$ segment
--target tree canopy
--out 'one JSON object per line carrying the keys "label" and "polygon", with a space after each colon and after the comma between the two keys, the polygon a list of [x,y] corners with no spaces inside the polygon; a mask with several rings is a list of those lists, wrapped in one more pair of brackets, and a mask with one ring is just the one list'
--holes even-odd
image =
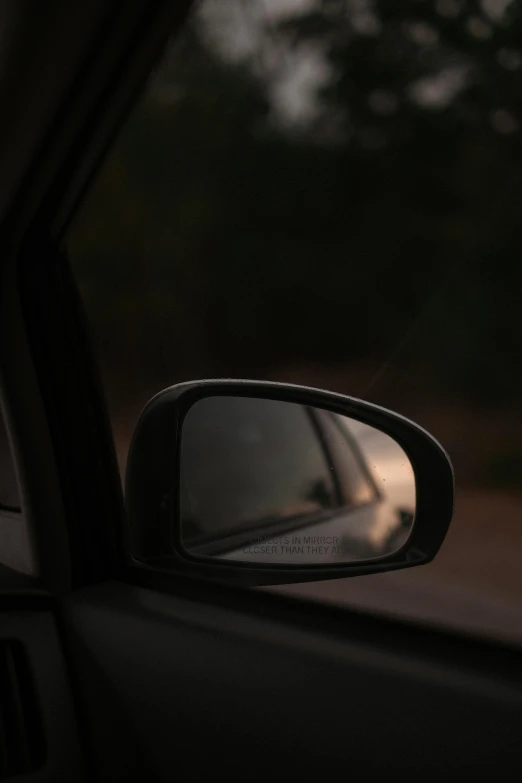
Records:
{"label": "tree canopy", "polygon": [[522,5],[506,0],[330,0],[290,3],[276,14],[271,3],[206,0],[178,40],[172,42],[108,160],[71,235],[71,253],[98,342],[115,369],[136,360],[148,378],[171,382],[200,374],[257,374],[287,362],[326,362],[393,361],[426,377],[426,383],[457,395],[508,399],[522,392],[520,303],[522,282],[521,233]]}

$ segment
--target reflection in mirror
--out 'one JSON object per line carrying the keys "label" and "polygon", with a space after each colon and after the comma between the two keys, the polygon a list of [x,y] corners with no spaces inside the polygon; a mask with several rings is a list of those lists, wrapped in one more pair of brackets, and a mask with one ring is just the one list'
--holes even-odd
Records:
{"label": "reflection in mirror", "polygon": [[390,555],[399,550],[408,539],[414,521],[416,492],[413,469],[405,452],[391,437],[368,425],[335,413],[299,404],[259,398],[216,396],[198,400],[187,413],[182,426],[180,472],[180,523],[182,544],[190,554],[260,564],[324,565],[357,561]]}

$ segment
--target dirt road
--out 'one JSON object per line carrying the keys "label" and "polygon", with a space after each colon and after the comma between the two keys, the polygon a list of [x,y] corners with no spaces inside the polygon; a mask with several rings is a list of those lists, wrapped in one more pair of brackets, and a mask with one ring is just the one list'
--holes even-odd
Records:
{"label": "dirt road", "polygon": [[437,558],[429,565],[393,573],[341,580],[271,588],[286,593],[411,619],[421,622],[448,627],[488,637],[500,638],[522,644],[522,496],[468,489],[458,491],[455,516],[446,540]]}

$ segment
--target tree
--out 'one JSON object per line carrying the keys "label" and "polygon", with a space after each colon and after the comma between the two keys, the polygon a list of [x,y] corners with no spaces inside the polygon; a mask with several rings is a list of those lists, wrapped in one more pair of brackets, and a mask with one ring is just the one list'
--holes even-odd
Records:
{"label": "tree", "polygon": [[[462,393],[506,395],[522,392],[522,375],[512,361],[522,342],[517,309],[522,274],[519,260],[520,148],[522,57],[516,43],[522,32],[522,9],[515,3],[402,0],[398,3],[323,0],[304,11],[270,18],[259,13],[245,33],[242,0],[224,0],[218,4],[204,4],[180,40],[171,45],[110,158],[73,236],[73,254],[103,350],[117,373],[139,357],[137,371],[157,385],[202,374],[263,374],[272,367],[293,361],[393,361],[425,374],[427,383]],[[305,62],[308,82],[294,79]]]}

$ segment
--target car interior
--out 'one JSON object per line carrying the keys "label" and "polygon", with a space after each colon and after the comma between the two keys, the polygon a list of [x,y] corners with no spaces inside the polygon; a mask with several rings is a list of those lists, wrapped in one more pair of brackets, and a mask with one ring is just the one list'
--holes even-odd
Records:
{"label": "car interior", "polygon": [[[341,774],[361,780],[397,775],[402,779],[470,773],[480,779],[514,777],[522,771],[522,672],[520,647],[504,639],[487,638],[349,607],[303,599],[272,586],[349,578],[355,583],[383,570],[420,568],[438,556],[453,513],[454,469],[442,443],[404,416],[367,401],[301,384],[227,380],[171,384],[154,383],[147,405],[135,420],[123,488],[117,446],[83,296],[70,263],[65,236],[166,47],[185,26],[192,4],[189,0],[89,0],[85,2],[6,0],[0,6],[1,177],[0,190],[0,779],[18,781],[200,781],[214,778],[260,780],[289,776],[328,781]],[[250,460],[239,450],[234,489],[216,496],[204,517],[204,476],[197,464],[211,452],[204,432],[191,455],[182,435],[192,407],[216,394],[218,400],[249,399],[312,407],[318,418],[332,415],[350,417],[354,422],[352,449],[364,455],[364,428],[373,427],[396,441],[416,477],[414,510],[397,501],[403,533],[383,550],[357,551],[346,559],[293,561],[284,554],[276,561],[220,556],[260,542],[287,535],[335,535],[319,529],[345,504],[323,485],[299,496],[299,508],[267,499],[265,484],[286,477],[281,428],[274,452],[283,456],[264,472],[259,508],[247,520],[253,529],[237,533],[242,521],[241,470]],[[190,550],[197,508],[217,535],[232,520],[223,546]],[[254,428],[242,430],[241,449],[254,449],[264,434],[254,405]],[[184,533],[179,473],[187,466],[187,491],[193,503]],[[386,488],[378,471],[368,479],[373,499]],[[217,506],[234,499],[236,516]],[[307,470],[312,471],[313,447],[306,444]],[[232,458],[228,441],[215,459]],[[361,473],[377,468],[366,456]],[[131,217],[123,229],[134,235]],[[350,513],[338,525],[352,525]]]}

